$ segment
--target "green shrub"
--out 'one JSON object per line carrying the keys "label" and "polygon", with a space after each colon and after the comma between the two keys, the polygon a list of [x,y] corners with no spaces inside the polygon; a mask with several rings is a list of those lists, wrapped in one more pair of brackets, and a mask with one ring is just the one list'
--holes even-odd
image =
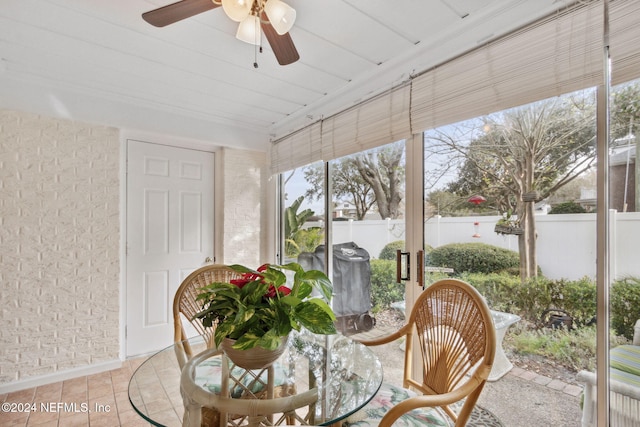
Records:
{"label": "green shrub", "polygon": [[424,261],[426,266],[428,266],[433,265],[431,259],[431,254],[434,248],[431,246],[427,244],[425,244],[424,253]]}
{"label": "green shrub", "polygon": [[561,203],[552,207],[548,214],[561,214],[582,213],[586,213],[586,210],[579,204],[572,201]]}
{"label": "green shrub", "polygon": [[[576,280],[553,280],[540,276],[521,284],[519,278],[503,273],[497,274],[463,273],[460,278],[472,284],[485,297],[491,309],[518,314],[529,322],[518,322],[510,328],[505,338],[505,348],[522,355],[535,355],[553,360],[575,371],[582,369],[593,370],[595,358],[596,331],[594,326],[586,326],[596,313],[596,286],[595,281],[587,277]],[[640,278],[626,278],[613,283],[610,296],[611,306],[611,347],[627,343],[633,336],[635,322],[640,318]],[[570,331],[563,329],[539,328],[542,315],[549,307],[564,310],[572,316],[576,328]],[[531,329],[531,323],[539,327]]]}
{"label": "green shrub", "polygon": [[545,310],[553,308],[567,311],[572,317],[576,325],[583,325],[588,323],[596,313],[596,287],[594,282],[587,277],[574,281],[564,279],[554,280],[541,276],[529,280],[522,284],[519,278],[504,273],[498,274],[492,274],[464,273],[459,278],[472,284],[485,298],[492,309],[517,314],[534,323],[539,324]]}
{"label": "green shrub", "polygon": [[519,267],[519,257],[518,253],[510,250],[482,243],[454,243],[435,248],[430,252],[429,257],[431,265],[441,267],[449,267],[454,269],[455,273],[459,274],[464,272],[477,273],[495,273]]}
{"label": "green shrub", "polygon": [[566,311],[573,319],[576,325],[584,325],[592,319],[596,311],[596,290],[595,283],[587,277],[574,281],[563,279],[550,279],[543,276],[539,276],[528,280],[522,285],[515,288],[512,298],[516,306],[520,308],[519,315],[537,324],[541,321],[546,309],[558,309]]}
{"label": "green shrub", "polygon": [[634,277],[629,277],[614,282],[611,289],[610,300],[611,313],[610,326],[619,334],[629,339],[633,339],[634,327],[635,323],[640,317],[640,278]]}
{"label": "green shrub", "polygon": [[558,307],[557,301],[561,299],[560,294],[559,283],[542,276],[538,276],[527,280],[519,286],[514,289],[514,293],[512,297],[515,303],[521,310],[518,314],[527,319],[533,322],[538,323],[546,309],[553,308],[562,309],[562,307]]}
{"label": "green shrub", "polygon": [[384,309],[389,308],[393,302],[404,300],[405,290],[405,284],[396,282],[396,262],[392,260],[374,259],[370,261],[371,271],[371,293],[373,309],[374,312]]}
{"label": "green shrub", "polygon": [[[544,311],[549,308],[555,308],[565,310],[573,319],[576,326],[584,325],[591,321],[596,314],[596,283],[591,279],[586,277],[573,281],[564,279],[554,280],[541,277],[527,281],[522,287],[516,287],[513,297],[514,305],[521,310],[518,314],[534,322],[540,319]],[[619,335],[629,339],[633,337],[635,323],[640,317],[640,278],[626,278],[612,283],[610,298],[610,326]]]}
{"label": "green shrub", "polygon": [[379,255],[379,259],[384,260],[396,260],[396,256],[397,250],[403,251],[405,246],[405,241],[401,240],[391,242],[384,246]]}
{"label": "green shrub", "polygon": [[521,313],[520,307],[512,297],[514,289],[522,285],[519,278],[509,274],[501,273],[481,274],[483,273],[463,273],[459,278],[471,284],[482,294],[490,308],[499,311],[514,313]]}
{"label": "green shrub", "polygon": [[596,285],[594,281],[586,276],[581,279],[573,281],[561,281],[559,286],[562,296],[562,300],[557,302],[560,307],[568,312],[573,317],[574,321],[577,325],[584,325],[593,319],[596,313]]}

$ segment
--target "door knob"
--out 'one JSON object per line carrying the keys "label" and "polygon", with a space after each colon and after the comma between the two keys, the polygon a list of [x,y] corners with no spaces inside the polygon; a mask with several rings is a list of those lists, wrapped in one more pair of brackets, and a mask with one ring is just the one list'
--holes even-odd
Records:
{"label": "door knob", "polygon": [[207,258],[206,256],[205,263],[212,263],[213,261],[212,257],[208,256]]}

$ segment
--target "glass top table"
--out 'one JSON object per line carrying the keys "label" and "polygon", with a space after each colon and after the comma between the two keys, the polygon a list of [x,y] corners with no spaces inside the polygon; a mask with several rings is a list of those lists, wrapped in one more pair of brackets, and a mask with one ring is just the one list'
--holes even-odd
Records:
{"label": "glass top table", "polygon": [[[345,419],[365,406],[375,395],[382,384],[383,374],[381,362],[371,349],[353,340],[341,335],[315,335],[308,332],[298,333],[294,331],[287,342],[287,348],[277,363],[282,367],[288,382],[295,384],[296,392],[300,393],[310,389],[309,382],[318,389],[318,401],[315,407],[315,423],[321,425],[330,425]],[[181,369],[177,359],[183,347],[180,342],[158,352],[147,359],[137,368],[130,380],[128,392],[130,402],[137,413],[152,424],[158,426],[181,426],[184,412],[184,405],[180,390]],[[194,355],[206,350],[206,346],[199,336],[189,340]],[[220,381],[219,377],[210,380]]]}

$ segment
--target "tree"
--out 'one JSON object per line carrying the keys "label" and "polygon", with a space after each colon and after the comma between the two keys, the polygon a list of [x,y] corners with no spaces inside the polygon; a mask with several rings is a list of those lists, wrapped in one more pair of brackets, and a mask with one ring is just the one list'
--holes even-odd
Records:
{"label": "tree", "polygon": [[354,159],[357,169],[361,177],[371,188],[374,194],[379,213],[382,219],[390,218],[393,219],[398,218],[400,214],[399,210],[400,204],[403,198],[403,190],[401,184],[404,180],[404,168],[399,168],[404,158],[404,142],[397,142],[378,149],[369,151],[356,155]]}
{"label": "tree", "polygon": [[617,87],[613,93],[613,97],[611,111],[611,125],[612,139],[622,138],[630,134],[637,134],[636,129],[640,123],[640,81],[634,81],[634,82]]}
{"label": "tree", "polygon": [[[334,194],[337,199],[343,199],[354,205],[356,209],[356,219],[361,220],[375,203],[371,186],[363,180],[359,174],[351,157],[348,157],[335,161],[332,168],[333,180],[332,184]],[[304,169],[304,175],[305,179],[311,186],[305,191],[305,197],[314,198],[317,200],[324,196],[324,164],[315,164]]]}
{"label": "tree", "polygon": [[[344,200],[353,204],[356,209],[356,219],[362,220],[371,208],[376,205],[381,218],[396,218],[400,215],[399,208],[403,198],[404,166],[404,142],[397,142],[380,148],[342,158],[332,163],[332,185],[334,197],[339,200]],[[308,197],[318,199],[324,195],[324,168],[320,165],[312,165],[304,169],[305,180],[311,185],[304,195]]]}
{"label": "tree", "polygon": [[455,126],[442,128],[429,133],[429,143],[437,147],[441,156],[445,155],[449,159],[456,158],[460,161],[459,178],[449,185],[449,190],[459,195],[482,194],[487,200],[487,204],[496,208],[503,214],[513,213],[523,231],[518,237],[520,260],[520,271],[522,279],[537,275],[535,218],[534,213],[535,202],[545,198],[589,169],[595,159],[595,118],[593,92],[581,92],[576,94],[538,102],[491,115]]}

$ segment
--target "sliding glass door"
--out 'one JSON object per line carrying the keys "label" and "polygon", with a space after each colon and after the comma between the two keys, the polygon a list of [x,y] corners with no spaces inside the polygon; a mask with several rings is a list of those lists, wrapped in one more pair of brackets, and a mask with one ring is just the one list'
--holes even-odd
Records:
{"label": "sliding glass door", "polygon": [[[274,145],[272,168],[276,173],[295,165],[295,173],[283,173],[286,216],[283,258],[299,260],[339,275],[343,268],[362,273],[354,260],[338,260],[336,252],[369,260],[369,278],[337,286],[343,294],[364,304],[348,315],[361,320],[340,326],[347,334],[381,330],[383,312],[407,312],[422,289],[437,278],[454,276],[468,281],[481,291],[494,311],[520,317],[504,333],[505,356],[538,357],[576,373],[569,385],[585,389],[585,411],[574,405],[586,425],[603,425],[615,416],[616,404],[609,400],[609,390],[619,389],[620,372],[608,370],[609,351],[632,343],[635,323],[640,317],[640,283],[635,244],[640,238],[637,125],[640,121],[640,58],[637,45],[640,3],[626,0],[606,1],[578,2],[539,22],[412,77],[410,82],[386,91],[367,102],[310,125]],[[391,154],[402,145],[401,183],[385,188],[380,178],[365,165],[393,158]],[[403,255],[398,279],[394,258],[399,250]],[[402,188],[400,203],[394,201],[390,188]],[[542,407],[553,411],[559,400],[549,399]],[[611,73],[604,65],[610,47]],[[293,191],[295,180],[302,180],[302,190]],[[635,411],[631,416],[637,424],[639,417]]]}
{"label": "sliding glass door", "polygon": [[[519,406],[532,392],[523,378],[504,379],[516,363],[518,371],[527,370],[529,376],[544,372],[539,381],[555,381],[559,390],[547,390],[550,398],[531,410],[530,416],[542,422],[552,423],[554,413],[572,414],[576,426],[580,417],[579,398],[564,395],[562,389],[577,384],[572,378],[580,370],[593,370],[595,366],[596,265],[593,260],[596,249],[596,95],[592,88],[530,103],[426,131],[424,135],[425,231],[427,284],[444,277],[455,277],[470,283],[483,295],[494,315],[498,339],[496,361],[489,377],[490,382],[509,381],[519,385],[509,400],[483,402],[488,409],[493,411],[508,425],[518,423]],[[543,369],[532,370],[538,362]]]}
{"label": "sliding glass door", "polygon": [[318,162],[282,174],[284,199],[282,220],[283,237],[282,242],[284,261],[295,261],[307,268],[324,270],[332,276],[334,288],[333,308],[338,318],[337,325],[341,332],[348,335],[364,333],[375,334],[381,329],[402,325],[405,308],[404,280],[397,278],[397,251],[405,252],[406,209],[405,180],[406,158],[404,140],[374,149],[342,157],[326,163]]}
{"label": "sliding glass door", "polygon": [[328,166],[331,198],[331,254],[334,289],[333,309],[338,317],[338,328],[347,335],[364,333],[373,334],[382,329],[401,325],[404,308],[404,286],[397,276],[396,259],[397,251],[405,251],[405,224],[406,216],[405,175],[406,161],[404,140],[330,161]]}

